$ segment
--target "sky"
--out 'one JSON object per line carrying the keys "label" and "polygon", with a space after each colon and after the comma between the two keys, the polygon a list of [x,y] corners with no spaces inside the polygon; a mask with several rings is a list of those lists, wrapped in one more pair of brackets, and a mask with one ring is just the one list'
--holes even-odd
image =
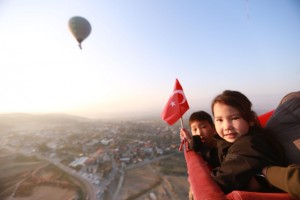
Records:
{"label": "sky", "polygon": [[[283,96],[291,91],[300,91],[300,1],[296,0],[187,0],[71,0],[53,0],[49,1],[31,0],[0,0],[0,113],[22,112],[29,113],[60,113],[73,114],[91,118],[128,117],[136,117],[146,115],[159,117],[173,90],[176,78],[181,84],[190,107],[189,113],[200,110],[210,111],[210,104],[213,98],[224,90],[238,90],[244,94],[252,101],[254,110],[259,114],[275,108]],[[82,51],[68,28],[68,20],[74,16],[82,16],[90,22],[92,29],[91,33],[82,43]]]}

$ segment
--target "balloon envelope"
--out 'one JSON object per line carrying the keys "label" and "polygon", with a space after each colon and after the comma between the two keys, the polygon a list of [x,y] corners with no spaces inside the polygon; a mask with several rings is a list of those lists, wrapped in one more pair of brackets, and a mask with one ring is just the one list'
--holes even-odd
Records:
{"label": "balloon envelope", "polygon": [[79,44],[80,49],[81,47],[81,42],[88,37],[91,31],[91,26],[89,22],[84,18],[79,16],[75,16],[71,18],[70,19],[68,24],[71,32],[78,42]]}

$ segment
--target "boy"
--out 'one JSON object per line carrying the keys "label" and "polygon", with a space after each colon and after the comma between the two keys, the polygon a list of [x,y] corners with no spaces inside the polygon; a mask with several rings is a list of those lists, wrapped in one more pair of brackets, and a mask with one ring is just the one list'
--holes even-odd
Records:
{"label": "boy", "polygon": [[[216,143],[213,137],[216,133],[212,118],[209,114],[204,111],[200,111],[192,113],[189,119],[189,124],[191,131],[192,135],[186,130],[185,129],[181,129],[180,134],[181,138],[186,138],[186,139],[188,143],[188,150],[193,150],[199,153],[211,168],[213,168],[219,165],[219,162],[217,156],[214,156],[218,154],[217,153]],[[189,198],[191,200],[193,200],[193,195],[190,187]],[[212,159],[214,157],[217,159]]]}

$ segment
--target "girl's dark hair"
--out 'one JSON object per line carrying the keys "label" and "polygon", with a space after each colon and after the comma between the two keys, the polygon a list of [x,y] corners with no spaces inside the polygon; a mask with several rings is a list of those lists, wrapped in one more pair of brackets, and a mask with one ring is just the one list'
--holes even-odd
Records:
{"label": "girl's dark hair", "polygon": [[225,90],[224,92],[214,98],[211,105],[211,109],[214,116],[214,111],[213,109],[215,104],[218,103],[224,104],[236,108],[241,114],[242,118],[246,120],[249,123],[254,123],[254,127],[261,128],[261,126],[259,122],[256,114],[252,109],[252,104],[250,100],[243,94],[242,93],[237,91]]}
{"label": "girl's dark hair", "polygon": [[190,126],[192,122],[197,121],[208,121],[211,126],[214,127],[214,125],[211,115],[210,116],[207,112],[203,111],[200,111],[192,113],[189,119],[189,124]]}

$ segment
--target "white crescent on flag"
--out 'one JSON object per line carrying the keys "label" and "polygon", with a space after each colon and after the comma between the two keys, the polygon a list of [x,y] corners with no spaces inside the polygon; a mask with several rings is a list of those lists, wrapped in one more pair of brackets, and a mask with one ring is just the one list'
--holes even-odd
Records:
{"label": "white crescent on flag", "polygon": [[172,98],[175,94],[180,94],[183,96],[183,100],[178,104],[182,104],[186,102],[186,98],[183,92],[183,90],[174,90],[172,94]]}

